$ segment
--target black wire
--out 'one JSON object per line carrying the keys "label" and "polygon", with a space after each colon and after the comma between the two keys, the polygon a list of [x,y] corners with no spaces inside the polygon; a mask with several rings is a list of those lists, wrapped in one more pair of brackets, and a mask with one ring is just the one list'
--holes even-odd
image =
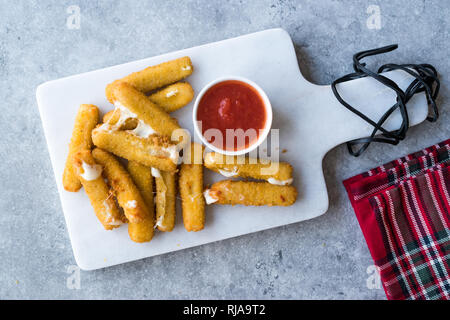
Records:
{"label": "black wire", "polygon": [[[436,69],[432,65],[426,64],[387,64],[383,65],[375,72],[367,68],[365,63],[361,63],[361,60],[366,57],[386,53],[397,49],[399,45],[396,44],[357,53],[353,56],[353,64],[354,72],[337,79],[331,85],[332,91],[339,102],[345,107],[373,126],[374,128],[370,136],[363,138],[357,139],[347,142],[347,147],[349,151],[353,156],[357,157],[363,153],[368,147],[373,142],[387,143],[393,145],[397,145],[400,141],[404,139],[409,128],[409,119],[407,105],[408,102],[416,93],[425,92],[430,110],[427,120],[434,123],[439,117],[439,113],[436,102],[440,87],[440,83]],[[397,96],[395,104],[376,122],[371,119],[345,101],[338,92],[336,86],[337,84],[365,77],[371,77],[394,91]],[[380,74],[393,70],[403,70],[415,78],[404,92],[394,81]],[[383,127],[384,122],[398,109],[402,118],[402,123],[398,129],[390,131]],[[355,148],[358,144],[360,146],[356,151]]]}

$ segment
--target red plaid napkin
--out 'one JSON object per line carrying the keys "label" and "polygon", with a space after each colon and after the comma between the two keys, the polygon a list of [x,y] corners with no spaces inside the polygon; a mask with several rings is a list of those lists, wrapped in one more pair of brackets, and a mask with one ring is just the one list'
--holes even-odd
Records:
{"label": "red plaid napkin", "polygon": [[386,164],[346,180],[344,184],[372,256],[380,274],[382,283],[388,299],[450,299],[450,139],[441,143]]}

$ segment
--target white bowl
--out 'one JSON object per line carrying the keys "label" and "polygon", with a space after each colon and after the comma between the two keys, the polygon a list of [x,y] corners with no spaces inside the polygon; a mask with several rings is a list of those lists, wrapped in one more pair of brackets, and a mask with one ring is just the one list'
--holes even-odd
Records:
{"label": "white bowl", "polygon": [[[250,152],[257,148],[266,138],[271,129],[272,123],[272,107],[270,102],[267,96],[263,90],[257,84],[250,80],[242,77],[236,76],[228,76],[226,77],[222,77],[215,80],[206,85],[200,92],[197,97],[193,109],[193,122],[194,130],[196,134],[200,139],[202,143],[212,150],[219,153],[227,155],[242,155]],[[213,86],[221,82],[228,81],[230,80],[235,80],[243,82],[249,85],[255,89],[258,93],[262,99],[266,114],[266,120],[265,125],[262,132],[259,136],[256,142],[243,149],[234,151],[230,150],[224,150],[215,146],[207,141],[200,130],[197,121],[197,112],[199,104],[202,98],[207,91]]]}

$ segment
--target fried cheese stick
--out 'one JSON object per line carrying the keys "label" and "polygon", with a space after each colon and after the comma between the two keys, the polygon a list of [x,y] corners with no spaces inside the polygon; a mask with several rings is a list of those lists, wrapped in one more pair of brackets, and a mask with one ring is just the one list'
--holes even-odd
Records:
{"label": "fried cheese stick", "polygon": [[[99,148],[96,148],[91,152],[96,162],[103,166],[105,176],[110,183],[114,191],[119,204],[123,209],[126,217],[130,223],[138,223],[151,218],[149,210],[138,189],[130,176],[126,170],[113,155]],[[133,241],[136,240],[132,238]]]}
{"label": "fried cheese stick", "polygon": [[111,230],[120,226],[124,221],[115,200],[112,192],[104,180],[102,173],[103,167],[96,163],[89,149],[77,151],[73,157],[73,166],[75,173],[81,182],[90,200],[91,204],[98,219],[106,230]]}
{"label": "fried cheese stick", "polygon": [[257,159],[241,156],[227,156],[214,152],[210,152],[205,155],[205,167],[216,172],[221,174],[226,177],[232,177],[237,176],[245,178],[250,178],[266,180],[270,183],[276,185],[289,185],[293,182],[292,174],[293,168],[289,163],[283,162],[273,162],[263,163]]}
{"label": "fried cheese stick", "polygon": [[107,99],[113,104],[114,98],[114,94],[111,89],[116,82],[125,82],[131,85],[138,90],[145,93],[179,81],[191,75],[193,71],[193,67],[190,58],[186,56],[184,57],[162,63],[131,74],[119,80],[117,80],[107,86],[105,91]]}
{"label": "fried cheese stick", "polygon": [[71,139],[69,146],[69,152],[67,158],[63,175],[63,186],[65,190],[72,192],[78,191],[81,187],[81,183],[73,169],[73,157],[76,152],[82,149],[92,149],[92,143],[91,132],[98,123],[99,111],[95,105],[83,104],[79,107],[76,117]]}
{"label": "fried cheese stick", "polygon": [[[106,113],[103,117],[103,122],[104,124],[115,125],[120,121],[121,117],[121,113],[120,109],[115,109]],[[134,118],[127,118],[116,128],[119,130],[132,130],[136,128],[138,124],[138,119]]]}
{"label": "fried cheese stick", "polygon": [[92,131],[92,138],[95,145],[116,155],[131,161],[135,161],[149,167],[154,167],[161,170],[174,172],[177,168],[177,164],[179,155],[176,145],[171,143],[166,137],[156,135],[152,135],[147,138],[141,138],[126,131],[111,131],[104,129],[101,125]]}
{"label": "fried cheese stick", "polygon": [[151,169],[152,174],[155,178],[156,192],[155,203],[156,201],[156,227],[161,231],[169,232],[173,230],[175,224],[176,208],[176,177],[175,173],[168,172],[159,170],[155,168]]}
{"label": "fried cheese stick", "polygon": [[295,187],[291,186],[283,186],[273,185],[267,182],[260,182],[238,181],[225,180],[213,184],[210,189],[206,189],[204,193],[205,199],[207,204],[215,203],[232,205],[241,204],[247,206],[261,206],[265,205],[270,206],[289,206],[296,202],[297,195],[297,191]]}
{"label": "fried cheese stick", "polygon": [[182,211],[184,226],[187,231],[199,231],[204,228],[205,218],[205,201],[203,195],[203,167],[202,163],[203,147],[201,144],[192,143],[189,151],[190,163],[182,163],[179,175],[179,189],[182,202]]}
{"label": "fried cheese stick", "polygon": [[[188,83],[179,82],[169,86],[156,92],[148,97],[152,102],[162,108],[165,112],[170,113],[180,109],[185,106],[192,101],[194,96],[194,92],[190,84]],[[105,123],[109,121],[114,114],[114,110],[112,110],[103,115],[103,122]]]}
{"label": "fried cheese stick", "polygon": [[110,121],[114,115],[115,110],[112,110],[108,111],[108,112],[104,114],[102,119],[103,123],[106,123]]}
{"label": "fried cheese stick", "polygon": [[129,112],[158,134],[167,136],[171,139],[172,133],[176,130],[181,129],[176,119],[171,117],[160,107],[153,103],[147,96],[127,83],[120,82],[113,86],[112,91],[114,94],[114,105],[122,111]]}
{"label": "fried cheese stick", "polygon": [[135,242],[147,242],[152,239],[154,231],[154,206],[153,183],[153,178],[149,167],[144,166],[134,161],[129,161],[127,165],[128,171],[146,204],[150,214],[148,218],[138,223],[129,223],[128,227],[128,231],[131,239],[134,239]]}
{"label": "fried cheese stick", "polygon": [[194,91],[189,83],[178,82],[163,89],[156,92],[148,97],[151,101],[162,108],[165,112],[170,113],[175,111],[185,106],[192,101],[194,95]]}

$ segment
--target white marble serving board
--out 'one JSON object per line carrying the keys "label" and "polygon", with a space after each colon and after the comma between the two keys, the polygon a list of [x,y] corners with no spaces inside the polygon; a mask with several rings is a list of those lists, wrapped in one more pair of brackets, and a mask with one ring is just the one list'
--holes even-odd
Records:
{"label": "white marble serving board", "polygon": [[[332,148],[348,140],[368,135],[372,128],[340,105],[334,97],[329,86],[317,86],[305,80],[300,72],[293,44],[288,33],[281,29],[273,29],[183,50],[44,83],[37,88],[37,99],[59,193],[76,261],[83,270],[92,270],[195,246],[318,217],[328,210],[328,197],[322,169],[322,158]],[[83,103],[96,104],[103,113],[112,109],[105,97],[104,91],[106,84],[137,70],[185,55],[191,56],[195,71],[188,79],[197,94],[204,85],[217,78],[228,75],[243,76],[259,84],[267,94],[273,106],[273,128],[280,128],[280,149],[287,149],[286,153],[280,154],[280,160],[290,162],[294,168],[294,184],[299,192],[298,201],[291,207],[252,207],[211,205],[206,208],[206,229],[196,233],[189,233],[184,229],[178,204],[177,223],[175,229],[169,233],[157,232],[150,243],[136,244],[129,239],[126,226],[110,231],[105,231],[97,220],[89,201],[83,190],[76,193],[65,192],[62,185],[62,176],[74,119],[79,105]],[[360,79],[338,86],[343,96],[375,120],[396,100],[392,92],[371,79]],[[420,94],[409,103],[411,125],[421,123],[427,116],[426,98]],[[192,103],[173,114],[182,126],[193,132],[192,119]],[[406,73],[397,71],[387,74],[404,87],[412,80]],[[224,178],[205,169],[205,184],[220,180]],[[391,129],[400,124],[400,117],[397,113],[389,121],[387,127]]]}

